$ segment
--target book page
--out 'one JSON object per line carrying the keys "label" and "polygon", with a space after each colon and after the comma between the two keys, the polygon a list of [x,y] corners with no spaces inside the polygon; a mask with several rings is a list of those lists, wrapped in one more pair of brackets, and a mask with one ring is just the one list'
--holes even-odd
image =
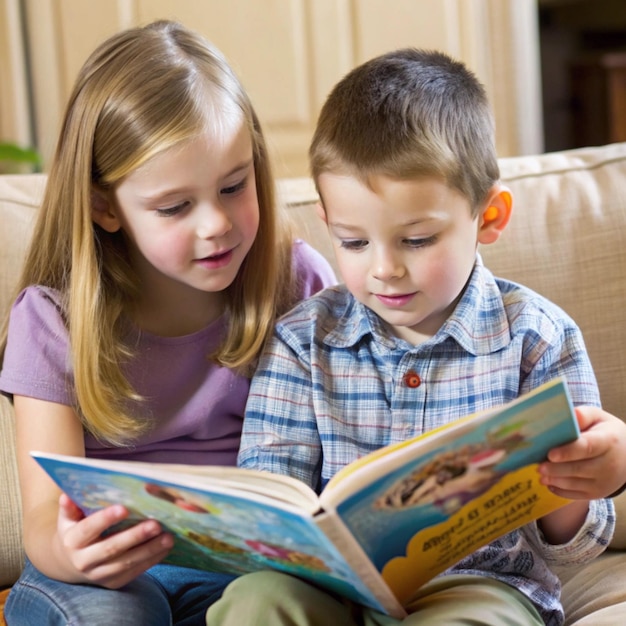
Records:
{"label": "book page", "polygon": [[[406,617],[406,612],[379,572],[345,525],[335,512],[327,512],[323,511],[317,517],[317,522],[320,529],[327,535],[334,545],[340,546],[342,554],[354,573],[354,578],[350,582],[356,588],[369,588],[376,601],[366,595],[357,601],[373,608],[380,612],[386,613],[399,619]],[[340,595],[355,599],[353,595],[347,595],[341,583],[328,587]]]}
{"label": "book page", "polygon": [[[169,465],[155,467],[151,464],[129,462],[90,460],[80,458],[34,453],[33,455],[55,481],[86,514],[114,503],[124,505],[129,511],[129,519],[114,528],[113,533],[146,518],[157,519],[164,529],[174,535],[174,547],[164,562],[200,569],[238,574],[270,568],[297,576],[380,611],[385,608],[351,568],[341,551],[319,527],[314,513],[318,509],[317,498],[307,498],[307,489],[303,484],[304,507],[298,507],[292,502],[283,502],[237,486],[267,486],[267,476],[260,473],[226,468],[203,468],[196,475],[185,466],[172,471]],[[291,487],[291,480],[281,481],[276,484]],[[298,488],[284,493],[298,494]]]}
{"label": "book page", "polygon": [[317,494],[301,481],[282,475],[259,471],[227,466],[213,466],[149,463],[145,462],[93,459],[78,457],[69,457],[34,451],[30,454],[40,462],[44,460],[75,463],[86,468],[102,469],[173,482],[199,489],[209,487],[226,492],[233,490],[243,493],[255,494],[301,508],[311,514],[320,508]]}

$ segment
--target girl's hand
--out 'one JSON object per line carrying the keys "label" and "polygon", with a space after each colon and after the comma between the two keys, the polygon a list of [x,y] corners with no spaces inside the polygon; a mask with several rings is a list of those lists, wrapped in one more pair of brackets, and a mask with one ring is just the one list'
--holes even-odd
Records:
{"label": "girl's hand", "polygon": [[145,520],[131,527],[106,537],[101,536],[116,524],[128,518],[129,513],[124,506],[112,506],[85,517],[81,511],[58,487],[29,453],[33,450],[85,457],[84,430],[81,419],[72,407],[16,394],[14,398],[16,431],[16,445],[23,513],[23,534],[25,551],[32,563],[46,576],[69,583],[88,583],[112,589],[122,587],[150,567],[159,562],[167,555],[173,544],[173,538],[162,530],[157,521]]}
{"label": "girl's hand", "polygon": [[127,509],[120,505],[111,506],[85,517],[82,512],[65,493],[59,497],[58,537],[69,561],[84,578],[84,582],[112,589],[122,587],[150,567],[161,561],[169,552],[173,545],[173,537],[168,533],[163,532],[157,520],[146,520],[124,530],[102,538],[102,533],[129,516]]}
{"label": "girl's hand", "polygon": [[575,442],[552,449],[548,455],[548,461],[541,464],[539,469],[542,482],[558,495],[569,498],[587,500],[608,497],[622,487],[626,481],[626,424],[620,419],[596,407],[587,406],[575,408],[581,435]]}

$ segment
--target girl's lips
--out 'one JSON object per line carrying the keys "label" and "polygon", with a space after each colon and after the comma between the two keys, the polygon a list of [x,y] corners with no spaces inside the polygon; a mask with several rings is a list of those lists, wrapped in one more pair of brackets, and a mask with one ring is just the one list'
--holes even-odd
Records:
{"label": "girl's lips", "polygon": [[196,260],[195,263],[207,269],[218,269],[227,266],[231,262],[233,255],[233,250],[231,249],[223,252]]}
{"label": "girl's lips", "polygon": [[408,293],[410,294],[392,295],[375,294],[379,301],[388,307],[395,308],[400,308],[404,306],[410,302],[416,294],[414,293]]}

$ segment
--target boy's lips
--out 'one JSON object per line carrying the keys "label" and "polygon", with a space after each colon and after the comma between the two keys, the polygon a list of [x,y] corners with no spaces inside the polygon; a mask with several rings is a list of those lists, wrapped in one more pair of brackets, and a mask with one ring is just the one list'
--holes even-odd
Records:
{"label": "boy's lips", "polygon": [[381,303],[388,307],[398,308],[403,306],[410,302],[416,294],[416,292],[411,293],[392,295],[379,294],[375,294]]}

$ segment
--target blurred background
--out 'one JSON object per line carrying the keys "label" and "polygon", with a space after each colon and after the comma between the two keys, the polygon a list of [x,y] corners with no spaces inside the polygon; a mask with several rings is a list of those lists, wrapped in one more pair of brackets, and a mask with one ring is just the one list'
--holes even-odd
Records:
{"label": "blurred background", "polygon": [[306,152],[319,109],[332,86],[352,67],[380,53],[404,46],[440,49],[464,61],[486,86],[496,117],[498,155],[504,157],[626,140],[626,0],[0,0],[0,141],[37,149],[44,172],[52,155],[65,103],[78,69],[97,44],[117,30],[161,18],[176,19],[205,35],[224,52],[246,87],[259,114],[273,152],[277,176],[307,176]]}

